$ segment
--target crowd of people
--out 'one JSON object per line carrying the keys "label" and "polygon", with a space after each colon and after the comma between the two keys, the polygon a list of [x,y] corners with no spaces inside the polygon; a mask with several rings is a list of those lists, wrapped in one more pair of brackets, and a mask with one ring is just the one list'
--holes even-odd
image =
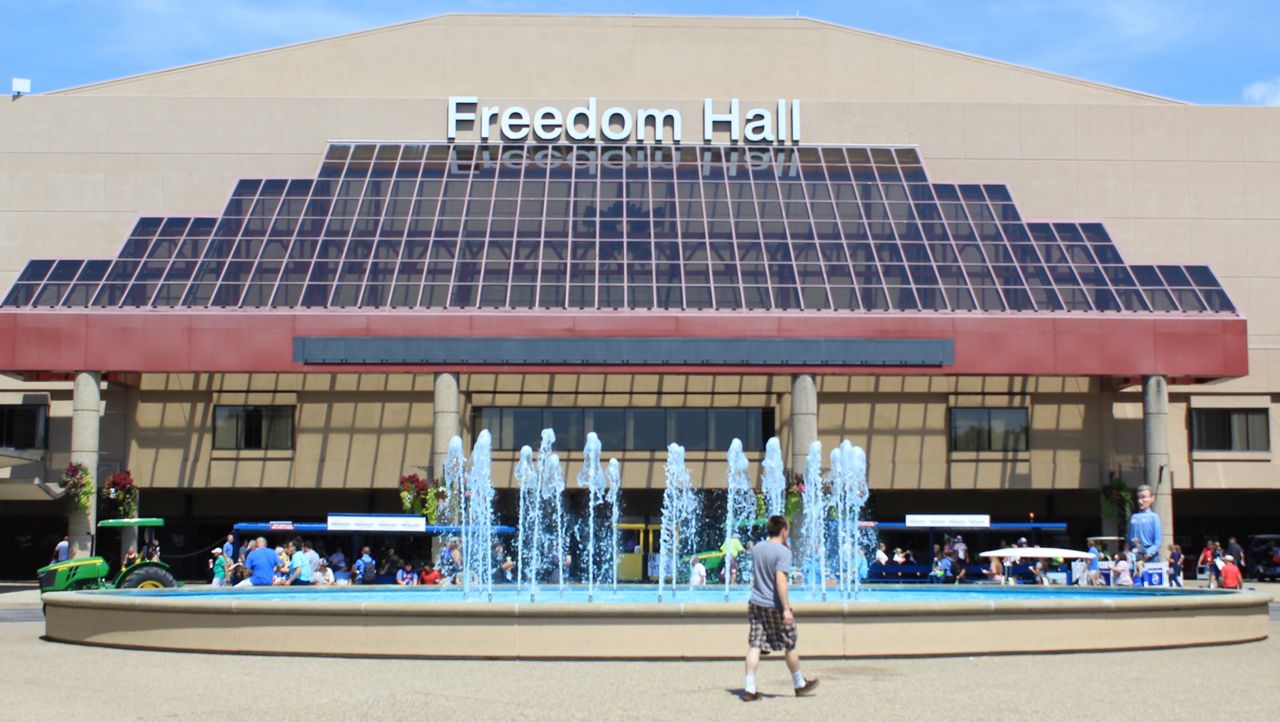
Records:
{"label": "crowd of people", "polygon": [[[224,544],[213,549],[208,564],[212,586],[313,586],[374,584],[389,578],[400,586],[433,585],[445,586],[462,583],[463,562],[460,541],[454,537],[444,545],[436,562],[401,559],[393,547],[383,548],[380,560],[375,558],[370,547],[364,546],[350,562],[341,548],[328,555],[322,544],[318,551],[309,539],[293,538],[281,546],[270,547],[265,537],[246,538],[237,547],[234,535],[229,534]],[[491,550],[494,583],[515,582],[515,563],[502,541],[495,541]],[[561,568],[566,575],[572,561],[568,556]]]}
{"label": "crowd of people", "polygon": [[[462,584],[463,556],[459,538],[448,538],[435,560],[400,559],[395,548],[385,547],[377,558],[367,545],[350,561],[340,547],[328,555],[322,544],[318,550],[309,539],[295,538],[272,548],[264,537],[246,538],[237,546],[234,535],[228,535],[224,544],[212,550],[208,565],[212,586],[314,586],[393,583],[403,586]],[[1016,554],[993,558],[979,568],[962,536],[957,535],[933,546],[930,565],[921,565],[910,548],[894,547],[891,553],[884,542],[878,544],[871,560],[876,578],[920,578],[935,583],[961,583],[977,580],[1000,584],[1018,580],[1048,585],[1050,571],[1066,567],[1063,559],[1019,558]],[[1167,575],[1169,586],[1181,587],[1189,559],[1178,544],[1169,545],[1165,557],[1136,540],[1111,553],[1091,539],[1080,580],[1084,585],[1143,586],[1153,565]],[[1246,554],[1234,536],[1225,545],[1210,539],[1194,563],[1200,578],[1207,578],[1209,588],[1242,589]],[[750,583],[752,542],[743,543],[736,535],[722,546],[724,564],[717,577],[728,574],[730,583]],[[516,562],[500,539],[492,544],[490,566],[495,584],[512,583],[517,577]],[[696,587],[711,582],[702,554],[689,559],[689,582]],[[159,546],[146,548],[141,555],[131,548],[123,561],[126,566],[141,559],[159,559]],[[573,568],[573,557],[567,554],[558,567],[560,578],[568,580]],[[1030,546],[1026,538],[1018,538],[1011,549]],[[61,544],[54,555],[66,554]],[[1110,574],[1104,580],[1103,561]],[[1000,549],[1011,546],[1001,539]]]}
{"label": "crowd of people", "polygon": [[1197,561],[1198,573],[1207,575],[1210,588],[1238,589],[1242,587],[1243,578],[1242,569],[1248,568],[1245,553],[1235,537],[1229,537],[1225,547],[1216,539],[1208,540]]}

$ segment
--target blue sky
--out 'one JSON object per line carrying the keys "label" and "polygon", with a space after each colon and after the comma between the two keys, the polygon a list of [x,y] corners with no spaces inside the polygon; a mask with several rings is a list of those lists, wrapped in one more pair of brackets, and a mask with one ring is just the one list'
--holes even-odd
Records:
{"label": "blue sky", "polygon": [[704,0],[601,1],[457,0],[450,2],[391,0],[0,0],[0,83],[12,76],[29,77],[37,93],[451,12],[508,12],[781,15],[799,14],[1019,64],[1198,103],[1280,105],[1280,47],[1275,31],[1280,25],[1280,3],[1266,0],[1215,2],[1182,0],[739,0],[735,2]]}

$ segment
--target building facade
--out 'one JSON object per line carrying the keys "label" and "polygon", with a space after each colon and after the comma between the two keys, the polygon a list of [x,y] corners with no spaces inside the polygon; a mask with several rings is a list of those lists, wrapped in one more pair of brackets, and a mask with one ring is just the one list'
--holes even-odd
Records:
{"label": "building facade", "polygon": [[801,470],[810,440],[866,447],[876,514],[886,520],[917,512],[986,512],[996,519],[1068,521],[1075,536],[1110,530],[1100,490],[1114,482],[1156,481],[1176,541],[1280,529],[1280,466],[1273,457],[1280,376],[1280,251],[1280,110],[1191,105],[804,19],[448,16],[41,95],[24,96],[0,108],[1,431],[8,477],[0,487],[0,515],[18,553],[5,573],[26,574],[65,523],[63,510],[34,481],[54,482],[74,456],[104,474],[127,468],[142,487],[143,512],[172,519],[173,546],[194,548],[235,520],[308,519],[332,511],[398,511],[398,477],[440,465],[450,436],[494,432],[496,485],[509,488],[519,448],[553,425],[570,475],[576,473],[584,433],[595,430],[622,465],[629,515],[655,514],[667,442],[684,443],[695,481],[723,487],[727,441],[741,437],[755,468],[767,437],[778,435],[792,470]]}

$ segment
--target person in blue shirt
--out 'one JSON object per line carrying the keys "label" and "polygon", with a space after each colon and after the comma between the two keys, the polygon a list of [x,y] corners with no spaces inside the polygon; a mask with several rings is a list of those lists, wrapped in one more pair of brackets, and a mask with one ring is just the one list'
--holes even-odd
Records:
{"label": "person in blue shirt", "polygon": [[313,576],[310,561],[307,557],[300,541],[296,540],[289,543],[286,549],[286,553],[290,559],[289,566],[289,573],[284,582],[285,585],[311,585]]}
{"label": "person in blue shirt", "polygon": [[255,548],[246,556],[245,567],[249,572],[250,576],[236,586],[271,586],[274,581],[275,571],[279,560],[274,550],[267,547],[266,539],[258,536]]}
{"label": "person in blue shirt", "polygon": [[235,553],[234,536],[233,534],[228,534],[226,540],[226,541],[222,547],[222,552],[226,560],[230,563],[236,559]]}
{"label": "person in blue shirt", "polygon": [[375,562],[371,556],[369,547],[362,547],[361,555],[356,561],[353,567],[354,577],[352,582],[362,584],[374,584],[376,571]]}
{"label": "person in blue shirt", "polygon": [[1155,496],[1151,486],[1143,484],[1137,488],[1136,497],[1139,510],[1130,517],[1128,538],[1139,547],[1143,556],[1142,561],[1151,561],[1159,558],[1162,532],[1160,520],[1153,508]]}
{"label": "person in blue shirt", "polygon": [[1100,565],[1099,561],[1100,553],[1095,542],[1090,541],[1088,552],[1092,557],[1089,562],[1088,569],[1088,575],[1086,579],[1086,584],[1092,586],[1100,584]]}

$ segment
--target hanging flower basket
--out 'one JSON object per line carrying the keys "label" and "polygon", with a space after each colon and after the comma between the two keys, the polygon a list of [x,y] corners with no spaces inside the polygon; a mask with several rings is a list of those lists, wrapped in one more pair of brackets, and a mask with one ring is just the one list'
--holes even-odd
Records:
{"label": "hanging flower basket", "polygon": [[92,474],[84,464],[73,462],[64,470],[59,482],[65,491],[64,501],[72,512],[83,512],[89,510],[94,500],[94,482]]}
{"label": "hanging flower basket", "polygon": [[422,514],[429,523],[435,523],[440,501],[446,496],[443,487],[437,482],[425,479],[415,473],[400,477],[400,496],[404,513]]}
{"label": "hanging flower basket", "polygon": [[130,473],[126,471],[116,472],[110,475],[100,490],[100,497],[106,503],[114,506],[114,510],[116,518],[135,518],[138,513],[139,490]]}

